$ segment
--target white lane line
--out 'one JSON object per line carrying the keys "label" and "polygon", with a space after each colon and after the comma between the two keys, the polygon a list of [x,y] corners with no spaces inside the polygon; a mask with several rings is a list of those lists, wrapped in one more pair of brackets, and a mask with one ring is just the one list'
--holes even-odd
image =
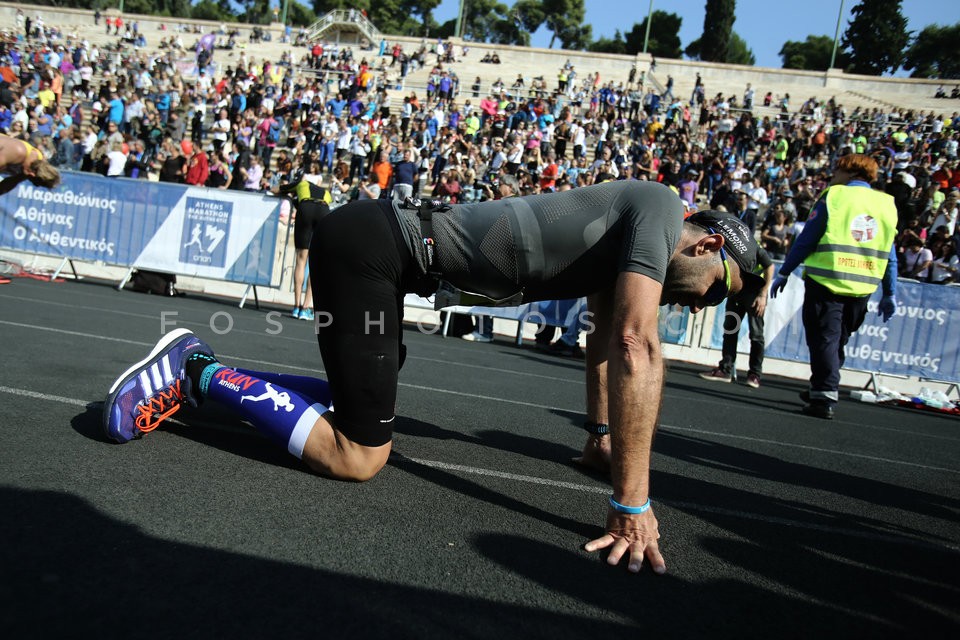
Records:
{"label": "white lane line", "polygon": [[[0,325],[6,325],[73,336],[152,348],[157,341],[148,342],[118,338],[56,328],[42,327],[0,320]],[[283,368],[308,372],[322,372],[322,369],[285,364],[220,353],[218,357],[266,366]]]}
{"label": "white lane line", "polygon": [[905,465],[928,470],[960,474],[960,470],[933,466],[855,453],[837,451],[830,449],[793,443],[784,443],[779,441],[749,436],[743,436],[694,428],[662,424],[661,429],[672,430],[695,433],[723,438],[742,440],[758,443],[775,445],[814,451],[822,453],[828,453],[864,459],[876,462]]}
{"label": "white lane line", "polygon": [[[484,370],[497,374],[517,375],[523,377],[531,377],[581,386],[585,384],[583,376],[575,380],[562,377],[470,364],[410,355],[406,359],[431,362],[447,366]],[[845,425],[852,428],[884,431],[907,436],[913,436],[960,443],[960,439],[934,434],[906,431],[894,428],[835,420],[833,426]],[[241,361],[295,370],[317,372],[323,369],[300,367],[278,363],[272,363],[236,356],[220,355]],[[0,298],[5,298],[104,312],[101,308],[74,305],[63,303],[0,294]],[[154,316],[109,309],[108,313],[157,320]],[[746,410],[779,415],[779,411],[772,408],[748,406],[741,406]],[[283,336],[278,334],[272,337],[292,342],[313,343],[313,340]],[[56,331],[60,330],[4,321],[0,323],[26,328]],[[699,401],[706,404],[724,405],[724,401],[701,396]],[[665,387],[662,397],[686,400],[684,396],[672,393]],[[205,323],[177,320],[178,324],[202,327],[208,327]],[[516,402],[522,406],[549,409],[557,408],[527,403]],[[253,335],[262,335],[264,333],[238,329],[232,329],[238,333]],[[404,383],[399,384],[410,388],[443,391]],[[503,399],[484,396],[474,396],[487,399],[511,402]],[[117,339],[116,341],[134,344],[147,344]],[[467,349],[454,347],[454,351],[466,351]],[[100,336],[90,336],[96,338],[107,339]],[[444,349],[450,349],[449,345],[445,345]],[[73,334],[87,336],[91,334]]]}
{"label": "white lane line", "polygon": [[[682,501],[665,501],[664,505],[680,510],[689,510],[804,529],[820,531],[832,534],[897,544],[955,552],[960,552],[960,546],[947,543],[934,542],[912,537],[881,534],[854,530],[730,509]],[[411,462],[419,465],[443,470],[566,489],[588,493],[605,495],[610,491],[608,487],[562,481],[438,461],[407,457],[396,452],[391,457],[394,461]],[[30,390],[0,386],[0,392],[24,397],[85,407],[91,403],[83,400],[35,392]]]}
{"label": "white lane line", "polygon": [[548,479],[537,477],[449,463],[408,457],[401,454],[394,453],[391,457],[400,461],[409,461],[427,467],[491,477],[528,483],[569,489],[579,491],[606,495],[610,492],[610,488]]}
{"label": "white lane line", "polygon": [[[561,377],[474,365],[418,356],[408,356],[408,359],[432,362],[448,366],[486,370],[492,373],[516,375],[523,377],[532,377],[583,386],[583,378],[573,380]],[[941,435],[909,431],[876,425],[853,423],[836,420],[833,425],[846,425],[853,428],[876,430],[890,432],[900,435],[920,437],[951,442],[960,442],[960,439]],[[43,330],[137,345],[152,346],[152,344],[93,335],[0,320],[0,324],[4,324],[29,329]],[[280,367],[297,371],[322,372],[323,369],[290,365],[221,354],[225,357],[262,366]],[[101,308],[87,307],[0,294],[0,298],[5,298],[29,301],[52,305],[86,309],[104,312]],[[743,406],[742,409],[768,414],[780,414],[774,409],[749,406]],[[154,316],[113,310],[108,313],[157,320]],[[293,342],[312,343],[312,340],[277,335],[273,337]],[[701,397],[700,402],[710,404],[723,405],[722,400],[715,400],[709,397]],[[179,320],[179,324],[201,327],[209,326],[203,323]],[[665,389],[663,397],[685,400],[684,396],[676,395]],[[536,408],[555,409],[547,406],[528,403],[517,402],[517,404]],[[254,335],[263,335],[259,332],[234,329],[238,333]],[[435,389],[400,383],[399,385],[417,389]],[[510,401],[499,398],[483,398],[506,402]],[[578,413],[580,409],[572,411]]]}
{"label": "white lane line", "polygon": [[[696,511],[728,517],[750,520],[802,529],[813,530],[838,535],[896,544],[903,544],[941,551],[946,550],[956,553],[960,552],[960,546],[943,542],[935,542],[912,537],[854,530],[828,525],[795,520],[779,517],[682,501],[657,501],[680,511]],[[395,461],[415,463],[422,466],[444,470],[567,489],[590,493],[606,495],[610,492],[610,487],[579,484],[462,465],[408,457],[395,452],[390,458]]]}
{"label": "white lane line", "polygon": [[156,343],[149,343],[112,337],[103,336],[57,328],[37,326],[0,320],[0,325],[5,325],[34,330],[80,337],[104,340],[106,341],[143,346],[152,346]]}
{"label": "white lane line", "polygon": [[[157,308],[158,314],[146,314],[111,309],[107,310],[100,307],[96,307],[18,297],[0,294],[0,298],[6,298],[15,300],[35,302],[40,304],[92,311],[102,314],[108,313],[114,315],[135,318],[150,322],[162,326],[159,314],[165,311],[175,311],[177,315],[170,317],[167,321],[167,325],[170,330],[178,326],[184,326],[211,329],[211,323],[186,320],[179,318],[179,310],[166,308]],[[262,331],[254,331],[243,329],[232,328],[230,332],[246,335],[266,336],[277,339],[308,344],[316,344],[315,340],[286,336],[282,335],[282,331],[275,334],[267,334],[266,329]],[[217,314],[230,314],[233,310],[219,310]],[[267,328],[274,329],[274,325],[269,324]],[[15,323],[4,322],[17,326],[22,326]],[[276,312],[278,316],[283,317],[282,313]],[[289,328],[281,323],[284,328]],[[306,328],[307,324],[301,327]]]}
{"label": "white lane line", "polygon": [[21,389],[8,387],[0,385],[0,392],[7,393],[14,395],[36,399],[62,403],[77,406],[85,407],[89,405],[91,401],[87,401],[49,394],[35,392],[30,390]]}
{"label": "white lane line", "polygon": [[408,388],[452,395],[492,401],[540,409],[559,411],[578,414],[582,413],[582,409],[571,409],[541,404],[503,398],[445,389],[407,383],[399,383],[399,386]]}
{"label": "white lane line", "polygon": [[[811,451],[872,461],[956,474],[960,474],[960,469],[952,469],[905,461],[836,450],[749,436],[744,436],[665,424],[661,424],[659,428],[725,438]],[[503,403],[556,412],[563,412],[579,415],[583,410],[576,408],[568,408],[509,399],[401,382],[398,386],[412,389]],[[152,347],[154,343],[149,343],[45,327],[35,327],[24,324],[0,321],[1,324],[114,342]],[[321,369],[305,367],[248,358],[227,354],[219,354],[225,359],[249,363],[271,369],[281,368],[298,371],[322,373]]]}
{"label": "white lane line", "polygon": [[[562,383],[584,386],[584,380],[582,376],[575,379],[465,363],[418,356],[408,355],[407,360],[416,360],[457,367],[487,371],[497,374],[506,374],[537,378]],[[41,300],[0,294],[0,298],[78,309],[142,319],[160,323],[160,319],[156,315],[114,310],[106,310],[96,307]],[[231,332],[245,335],[266,336],[272,339],[284,340],[293,343],[316,344],[316,338],[308,339],[285,335],[281,332],[268,334],[264,331],[255,331],[233,328]],[[170,319],[171,327],[180,325],[199,328],[210,328],[210,323],[185,320],[175,317]],[[446,344],[441,348],[452,351],[467,352],[469,348],[456,348]],[[4,321],[0,323],[30,328],[36,327]],[[286,324],[280,323],[285,331],[289,328]],[[276,325],[272,324],[267,327],[273,330]],[[217,313],[231,313],[223,310]]]}

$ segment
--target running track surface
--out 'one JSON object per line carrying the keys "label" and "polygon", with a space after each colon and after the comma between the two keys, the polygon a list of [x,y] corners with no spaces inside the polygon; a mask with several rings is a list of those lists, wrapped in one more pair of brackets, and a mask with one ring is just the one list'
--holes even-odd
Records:
{"label": "running track surface", "polygon": [[0,599],[5,637],[84,637],[539,638],[743,638],[960,637],[960,421],[938,415],[845,402],[832,423],[799,415],[798,382],[768,378],[761,389],[705,382],[687,364],[670,364],[652,466],[652,488],[668,575],[632,574],[581,548],[601,531],[610,484],[569,464],[583,443],[583,364],[512,346],[506,339],[480,345],[407,330],[409,354],[401,379],[393,458],[370,483],[352,484],[318,478],[235,417],[209,403],[197,411],[182,410],[176,423],[123,446],[107,443],[100,432],[101,402],[110,383],[126,366],[144,356],[161,335],[161,312],[177,312],[176,321],[209,341],[226,364],[322,376],[322,366],[309,324],[199,296],[169,299],[124,292],[91,282],[53,284],[17,279],[0,288],[0,427]]}

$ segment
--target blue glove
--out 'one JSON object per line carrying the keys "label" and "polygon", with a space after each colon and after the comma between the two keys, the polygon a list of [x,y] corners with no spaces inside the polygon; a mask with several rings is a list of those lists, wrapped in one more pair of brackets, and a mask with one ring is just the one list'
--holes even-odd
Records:
{"label": "blue glove", "polygon": [[778,275],[774,280],[770,288],[770,298],[776,298],[779,293],[783,291],[787,283],[789,276]]}
{"label": "blue glove", "polygon": [[891,295],[892,296],[884,296],[881,300],[878,306],[878,312],[884,322],[888,322],[893,315],[895,314],[897,306],[897,301],[895,296]]}

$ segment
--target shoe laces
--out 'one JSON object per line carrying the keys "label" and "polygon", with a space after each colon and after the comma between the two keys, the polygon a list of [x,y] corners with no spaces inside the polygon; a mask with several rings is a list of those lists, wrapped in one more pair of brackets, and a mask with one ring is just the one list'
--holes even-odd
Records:
{"label": "shoe laces", "polygon": [[135,425],[141,432],[146,433],[154,430],[165,420],[178,411],[184,401],[184,397],[181,388],[181,380],[178,378],[170,385],[162,389],[156,394],[137,406],[138,414],[135,419]]}

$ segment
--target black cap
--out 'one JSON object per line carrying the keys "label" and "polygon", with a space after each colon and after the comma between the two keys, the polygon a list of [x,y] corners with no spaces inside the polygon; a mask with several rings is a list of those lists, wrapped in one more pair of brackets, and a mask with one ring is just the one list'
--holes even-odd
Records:
{"label": "black cap", "polygon": [[710,230],[723,236],[725,250],[740,267],[742,280],[744,285],[742,293],[754,294],[759,292],[765,284],[764,278],[756,273],[758,246],[756,241],[748,226],[735,216],[726,212],[714,210],[707,210],[692,215],[685,220],[708,231]]}

